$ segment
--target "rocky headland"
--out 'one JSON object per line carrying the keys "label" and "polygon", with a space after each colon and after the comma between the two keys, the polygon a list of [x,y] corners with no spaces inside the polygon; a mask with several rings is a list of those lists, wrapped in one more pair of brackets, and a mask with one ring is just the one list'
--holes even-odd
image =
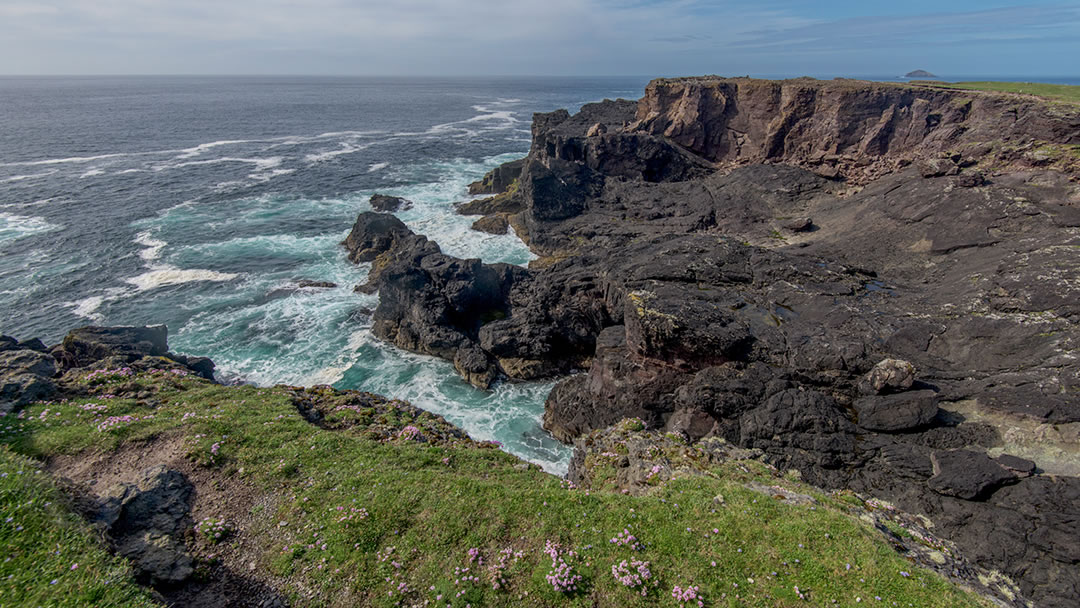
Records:
{"label": "rocky headland", "polygon": [[[541,257],[528,268],[453,258],[388,214],[362,213],[345,243],[352,261],[373,263],[365,290],[380,292],[373,331],[401,347],[450,360],[466,380],[484,389],[499,379],[562,378],[549,396],[543,423],[557,438],[576,444],[580,462],[604,429],[629,416],[693,442],[723,440],[823,488],[846,488],[892,501],[902,510],[929,518],[935,534],[950,539],[977,565],[1016,581],[1021,599],[1039,606],[1070,606],[1080,594],[1080,337],[1080,106],[1024,96],[851,81],[766,81],[706,77],[654,80],[638,102],[617,100],[534,116],[531,149],[526,159],[499,168],[472,188],[491,197],[461,204],[458,211],[503,220]],[[570,478],[585,481],[577,467]]]}

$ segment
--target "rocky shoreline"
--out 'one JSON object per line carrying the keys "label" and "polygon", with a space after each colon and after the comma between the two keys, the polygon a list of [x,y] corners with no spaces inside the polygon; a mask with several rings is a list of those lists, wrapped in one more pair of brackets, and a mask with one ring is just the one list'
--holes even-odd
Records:
{"label": "rocky shoreline", "polygon": [[1080,108],[1023,97],[850,81],[763,81],[706,77],[653,81],[640,102],[611,101],[535,116],[529,157],[494,171],[472,190],[494,196],[460,206],[459,211],[504,220],[543,258],[526,269],[447,256],[431,241],[384,214],[361,214],[345,244],[353,261],[373,263],[365,290],[380,292],[373,331],[400,347],[450,360],[466,380],[485,389],[498,379],[562,378],[546,402],[545,428],[570,443],[630,416],[693,441],[718,439],[759,452],[767,462],[822,487],[850,489],[894,501],[900,509],[929,517],[936,535],[952,540],[976,564],[1016,580],[1023,596],[1040,606],[1069,606],[1080,593],[1080,447],[1080,364],[1077,360],[1080,289]]}
{"label": "rocky shoreline", "polygon": [[[597,462],[612,466],[619,489],[632,495],[649,491],[650,471],[694,468],[668,457],[684,451],[705,459],[757,459],[823,488],[848,490],[888,501],[909,518],[904,526],[949,544],[949,558],[935,569],[980,587],[1004,605],[1071,606],[1080,595],[1080,368],[1077,358],[1080,285],[1080,108],[1025,97],[844,81],[760,81],[709,77],[653,81],[640,102],[619,100],[587,105],[575,116],[563,111],[535,115],[531,153],[492,172],[469,191],[491,196],[459,205],[458,212],[483,216],[476,229],[512,228],[541,258],[527,268],[456,258],[388,213],[361,213],[344,244],[353,263],[372,264],[362,291],[380,293],[372,331],[402,348],[446,359],[473,385],[486,389],[495,382],[557,378],[545,408],[544,425],[555,437],[576,447],[569,480],[585,489],[596,483]],[[72,331],[58,346],[0,336],[0,403],[3,413],[79,390],[65,379],[90,370],[173,371],[213,379],[212,361],[168,352],[166,328],[89,328]],[[186,571],[181,550],[153,563]],[[407,208],[408,201],[383,197],[371,203],[384,210]],[[319,424],[318,407],[295,404],[309,422]],[[624,420],[642,420],[642,432],[627,433]],[[152,393],[129,396],[153,408]],[[146,484],[167,487],[167,476],[157,475]],[[613,461],[617,443],[634,449]],[[932,566],[938,552],[913,558]]]}

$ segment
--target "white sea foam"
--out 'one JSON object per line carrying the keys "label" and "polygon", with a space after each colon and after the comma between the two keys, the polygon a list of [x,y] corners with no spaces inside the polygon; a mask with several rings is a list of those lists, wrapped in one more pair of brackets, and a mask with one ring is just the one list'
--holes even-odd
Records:
{"label": "white sea foam", "polygon": [[6,213],[0,213],[0,243],[5,243],[28,236],[61,228],[60,226],[50,223],[43,218],[28,216],[23,216]]}
{"label": "white sea foam", "polygon": [[90,319],[96,322],[104,322],[104,317],[97,311],[104,302],[106,297],[98,295],[89,297],[73,302],[67,303],[74,308],[73,312],[78,316]]}
{"label": "white sea foam", "polygon": [[105,170],[95,167],[88,170],[81,174],[79,177],[81,179],[98,176],[105,174]]}
{"label": "white sea foam", "polygon": [[141,291],[145,291],[166,286],[187,283],[205,281],[219,282],[232,280],[238,277],[238,274],[199,269],[181,269],[166,265],[152,266],[152,269],[140,275],[126,279],[124,281],[131,284]]}
{"label": "white sea foam", "polygon": [[134,240],[134,243],[141,245],[146,248],[138,253],[140,258],[146,261],[151,261],[157,259],[160,255],[161,250],[168,245],[166,241],[159,240],[152,238],[152,234],[149,230],[139,233]]}
{"label": "white sea foam", "polygon": [[374,173],[385,169],[390,166],[390,163],[384,162],[380,162],[378,163],[374,163],[370,165],[367,172],[370,173]]}

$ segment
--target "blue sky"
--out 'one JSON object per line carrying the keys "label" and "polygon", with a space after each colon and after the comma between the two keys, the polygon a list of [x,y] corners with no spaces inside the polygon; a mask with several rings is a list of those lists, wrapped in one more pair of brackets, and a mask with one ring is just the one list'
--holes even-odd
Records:
{"label": "blue sky", "polygon": [[883,2],[764,0],[757,2],[679,0],[317,0],[0,0],[0,74],[260,74],[365,75],[682,75],[711,73],[729,75],[891,76],[921,67],[943,76],[1080,76],[1080,2],[1056,3],[980,0]]}

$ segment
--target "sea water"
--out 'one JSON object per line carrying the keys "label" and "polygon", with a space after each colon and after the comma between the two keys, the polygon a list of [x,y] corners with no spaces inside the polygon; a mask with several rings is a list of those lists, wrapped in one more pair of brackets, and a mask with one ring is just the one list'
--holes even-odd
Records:
{"label": "sea water", "polygon": [[[168,324],[173,351],[212,357],[222,379],[259,384],[329,385],[370,391],[406,400],[445,417],[475,438],[500,441],[507,451],[563,474],[571,451],[542,430],[539,422],[551,383],[504,383],[487,392],[462,382],[449,363],[399,350],[371,335],[371,313],[378,299],[352,290],[366,279],[367,266],[349,264],[340,243],[374,192],[403,196],[415,205],[396,214],[415,231],[436,240],[448,255],[526,265],[533,255],[513,234],[497,236],[471,231],[472,219],[454,214],[452,203],[468,199],[466,186],[490,169],[529,151],[531,113],[564,108],[574,111],[589,100],[639,97],[647,79],[539,79],[209,78],[20,78],[0,78],[0,269],[0,333],[57,342],[72,327],[89,324]],[[336,288],[297,288],[299,280],[331,281]]]}

